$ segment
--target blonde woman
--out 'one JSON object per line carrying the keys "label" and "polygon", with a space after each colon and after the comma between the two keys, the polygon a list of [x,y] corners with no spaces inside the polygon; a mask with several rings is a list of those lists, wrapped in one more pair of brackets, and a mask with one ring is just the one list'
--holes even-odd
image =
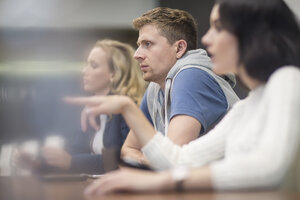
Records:
{"label": "blonde woman", "polygon": [[[128,134],[129,130],[122,116],[120,115],[110,115],[102,114],[96,117],[98,124],[95,119],[93,122],[94,117],[88,119],[94,130],[88,130],[86,125],[82,122],[82,131],[87,133],[80,133],[69,139],[70,146],[66,150],[58,148],[48,147],[44,147],[42,150],[43,163],[39,166],[39,170],[43,171],[54,170],[61,170],[66,172],[99,174],[104,173],[104,169],[101,155],[104,148],[113,148],[119,151]],[[86,92],[99,96],[104,96],[114,94],[125,95],[131,98],[135,103],[139,104],[145,89],[145,84],[138,63],[133,59],[134,49],[128,44],[113,40],[101,40],[96,43],[89,54],[86,66],[82,69],[83,87]],[[83,110],[82,121],[86,120]]]}

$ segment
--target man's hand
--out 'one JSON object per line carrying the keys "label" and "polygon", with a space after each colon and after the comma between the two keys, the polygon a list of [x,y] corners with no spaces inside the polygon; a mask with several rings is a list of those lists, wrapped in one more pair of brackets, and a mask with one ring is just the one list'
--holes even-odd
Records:
{"label": "man's hand", "polygon": [[135,135],[132,131],[130,131],[121,149],[121,157],[124,159],[128,159],[126,158],[132,159],[141,164],[146,165],[150,165],[149,161],[148,161],[140,150],[141,148],[140,144]]}

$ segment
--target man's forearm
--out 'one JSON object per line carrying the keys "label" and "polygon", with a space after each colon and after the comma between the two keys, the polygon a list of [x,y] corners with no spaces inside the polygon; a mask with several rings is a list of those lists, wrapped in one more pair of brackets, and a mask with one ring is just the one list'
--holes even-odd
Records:
{"label": "man's forearm", "polygon": [[132,159],[142,164],[147,164],[148,162],[141,151],[141,146],[138,140],[135,135],[135,133],[131,130],[127,136],[127,137],[122,147],[121,152],[121,156],[123,159],[126,158]]}
{"label": "man's forearm", "polygon": [[143,146],[155,135],[156,131],[139,108],[138,108],[134,102],[127,98],[128,99],[124,99],[123,104],[121,111],[121,113],[123,116],[128,126],[130,127],[131,131],[135,133],[135,136],[138,141],[140,146]]}
{"label": "man's forearm", "polygon": [[140,150],[138,149],[126,146],[127,147],[123,147],[121,152],[121,156],[123,160],[133,160],[141,164],[145,164],[148,165],[149,163],[148,161]]}

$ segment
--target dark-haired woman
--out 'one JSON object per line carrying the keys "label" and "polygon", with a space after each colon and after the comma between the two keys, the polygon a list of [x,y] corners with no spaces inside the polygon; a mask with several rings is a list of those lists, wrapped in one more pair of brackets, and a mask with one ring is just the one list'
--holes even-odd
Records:
{"label": "dark-haired woman", "polygon": [[[210,28],[202,40],[211,56],[214,66],[213,70],[218,74],[235,73],[252,90],[247,98],[237,103],[218,125],[208,134],[182,147],[175,145],[167,138],[156,132],[147,122],[133,102],[128,97],[117,97],[70,99],[70,102],[90,105],[90,113],[121,113],[143,146],[142,151],[147,158],[154,167],[161,170],[172,169],[157,173],[126,169],[111,173],[97,181],[86,189],[87,194],[100,194],[116,190],[149,191],[193,189],[237,190],[283,187],[288,181],[288,174],[295,164],[296,156],[299,147],[300,131],[300,36],[300,30],[295,17],[283,0],[218,0],[213,8],[210,19]],[[297,186],[291,181],[290,185]]]}

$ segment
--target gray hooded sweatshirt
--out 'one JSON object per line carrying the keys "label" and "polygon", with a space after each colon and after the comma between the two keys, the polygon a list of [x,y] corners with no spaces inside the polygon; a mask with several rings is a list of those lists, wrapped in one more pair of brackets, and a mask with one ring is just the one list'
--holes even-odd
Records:
{"label": "gray hooded sweatshirt", "polygon": [[227,101],[227,111],[232,107],[235,102],[239,100],[238,96],[235,93],[232,88],[235,86],[236,82],[234,75],[229,74],[222,77],[217,75],[213,72],[211,68],[212,64],[210,59],[207,55],[206,51],[202,49],[188,51],[183,57],[178,60],[168,73],[165,82],[165,86],[163,104],[159,103],[159,97],[160,87],[157,83],[151,82],[148,87],[147,92],[147,104],[150,115],[154,124],[155,129],[166,135],[168,128],[170,113],[171,97],[173,82],[178,74],[184,69],[191,68],[198,68],[205,71],[211,75],[217,82],[220,86],[224,93]]}

